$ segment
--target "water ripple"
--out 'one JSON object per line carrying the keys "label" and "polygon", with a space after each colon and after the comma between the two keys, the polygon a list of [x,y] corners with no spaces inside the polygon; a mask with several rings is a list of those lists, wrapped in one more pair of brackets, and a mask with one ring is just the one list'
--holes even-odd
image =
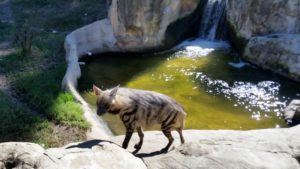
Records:
{"label": "water ripple", "polygon": [[[214,95],[222,95],[226,98],[230,100],[234,101],[234,107],[239,107],[237,106],[243,107],[250,112],[252,112],[252,118],[260,120],[262,111],[263,113],[271,112],[275,112],[278,117],[282,116],[282,111],[286,105],[287,101],[284,97],[280,98],[279,93],[280,85],[278,82],[270,81],[262,81],[258,83],[253,83],[247,82],[237,81],[232,84],[228,84],[226,81],[220,80],[215,80],[200,72],[196,72],[198,73],[194,73],[194,78],[197,79],[207,92]],[[263,116],[268,117],[268,115],[266,114]]]}

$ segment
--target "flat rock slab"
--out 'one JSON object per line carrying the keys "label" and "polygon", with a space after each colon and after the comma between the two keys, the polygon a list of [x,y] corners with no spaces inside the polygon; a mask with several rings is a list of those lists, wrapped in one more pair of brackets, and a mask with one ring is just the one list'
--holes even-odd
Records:
{"label": "flat rock slab", "polygon": [[[228,131],[224,130],[216,131],[187,130],[183,133],[186,140],[186,144],[180,145],[178,134],[175,131],[173,134],[175,141],[174,147],[167,153],[161,153],[159,150],[167,144],[167,140],[161,132],[145,132],[144,144],[141,150],[135,155],[142,158],[148,168],[159,169],[168,168],[172,169],[193,168],[206,168],[221,169],[225,168],[252,169],[262,168],[267,169],[296,169],[300,168],[299,162],[300,158],[300,126],[296,127],[287,129],[270,129],[246,131]],[[133,147],[138,141],[138,137],[135,133],[130,143],[129,151],[134,151]],[[121,145],[124,136],[119,136],[113,139],[115,142]]]}
{"label": "flat rock slab", "polygon": [[19,143],[13,142],[0,144],[0,169],[20,168],[25,169],[103,169],[127,169],[142,169],[144,168],[157,169],[207,168],[218,169],[230,168],[243,169],[300,169],[300,125],[286,129],[271,129],[244,131],[239,131],[221,130],[217,131],[185,130],[183,134],[186,140],[186,144],[180,145],[179,141],[178,134],[174,132],[175,140],[174,147],[167,153],[163,153],[158,151],[167,144],[167,140],[161,132],[157,131],[145,132],[145,138],[143,147],[135,156],[129,152],[134,151],[133,147],[134,143],[138,142],[138,137],[135,133],[130,143],[129,151],[122,149],[119,145],[122,143],[124,136],[111,137],[110,141],[98,140],[94,140],[78,143],[73,143],[61,148],[51,148],[46,150],[42,147],[36,144],[30,143]]}

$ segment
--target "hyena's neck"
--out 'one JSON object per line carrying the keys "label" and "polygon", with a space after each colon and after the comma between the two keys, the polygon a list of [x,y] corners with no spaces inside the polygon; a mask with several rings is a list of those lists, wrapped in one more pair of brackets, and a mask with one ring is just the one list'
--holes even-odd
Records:
{"label": "hyena's neck", "polygon": [[127,103],[127,99],[122,96],[117,95],[113,101],[112,102],[108,110],[109,113],[114,114],[120,114],[125,108],[126,110],[129,104]]}

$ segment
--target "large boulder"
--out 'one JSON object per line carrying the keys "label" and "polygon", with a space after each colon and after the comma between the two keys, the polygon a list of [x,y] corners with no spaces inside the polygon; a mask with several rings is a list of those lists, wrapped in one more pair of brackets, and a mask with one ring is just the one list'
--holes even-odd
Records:
{"label": "large boulder", "polygon": [[295,80],[300,81],[300,34],[274,34],[270,35],[264,36],[259,36],[251,38],[250,39],[245,48],[243,56],[245,59],[262,67],[268,69],[272,70],[284,76],[291,78]]}
{"label": "large boulder", "polygon": [[276,33],[300,33],[300,0],[227,0],[227,8],[226,17],[231,27],[236,34],[236,36],[248,39],[255,36],[271,34]]}
{"label": "large boulder", "polygon": [[[162,148],[167,144],[167,138],[160,132],[153,131],[151,132],[145,132],[144,143],[140,151],[135,155],[137,156],[143,159],[143,160],[149,169],[177,169],[188,168],[192,169],[201,168],[205,168],[222,169],[227,168],[250,169],[264,168],[265,169],[300,169],[299,159],[300,161],[300,125],[293,128],[283,129],[271,129],[244,131],[232,131],[226,130],[212,131],[186,130],[183,132],[186,142],[185,144],[181,145],[179,140],[178,133],[174,132],[173,135],[175,139],[174,146],[168,153],[163,153],[159,151]],[[139,141],[137,134],[134,134],[129,146],[129,151],[134,151],[133,146]],[[120,145],[125,136],[114,137],[112,140]]]}
{"label": "large boulder", "polygon": [[227,4],[226,19],[229,26],[229,38],[235,48],[243,54],[243,58],[261,67],[266,68],[292,79],[299,81],[300,77],[300,65],[299,67],[300,59],[299,51],[300,21],[300,0],[227,0]]}
{"label": "large boulder", "polygon": [[0,169],[8,169],[15,168],[26,169],[30,169],[35,168],[35,166],[39,163],[39,159],[43,154],[45,150],[40,146],[36,144],[30,143],[23,143],[12,142],[8,143],[1,143],[0,146]]}
{"label": "large boulder", "polygon": [[0,144],[0,169],[9,169],[13,168],[28,169],[81,169],[87,168],[90,169],[94,168],[101,169],[146,169],[146,167],[142,160],[134,156],[130,153],[123,149],[113,143],[105,141],[97,140],[86,141],[88,142],[78,143],[74,143],[62,148],[53,148],[45,150],[38,145],[30,143],[4,143]]}
{"label": "large boulder", "polygon": [[143,51],[157,49],[162,49],[173,45],[184,38],[187,33],[192,30],[192,29],[199,17],[200,10],[195,9],[199,9],[201,0],[142,0],[113,0],[110,12],[110,20],[112,24],[113,32],[116,37],[118,45],[123,51]]}
{"label": "large boulder", "polygon": [[299,124],[300,122],[300,100],[294,100],[285,108],[284,112],[284,116],[287,122],[291,124]]}

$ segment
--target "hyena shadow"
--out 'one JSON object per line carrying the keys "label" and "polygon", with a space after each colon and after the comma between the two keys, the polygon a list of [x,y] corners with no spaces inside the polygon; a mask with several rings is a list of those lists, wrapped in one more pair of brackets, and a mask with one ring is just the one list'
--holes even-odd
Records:
{"label": "hyena shadow", "polygon": [[96,140],[91,140],[84,142],[74,145],[73,145],[66,147],[66,149],[79,148],[86,149],[90,149],[95,146],[99,146],[97,145],[101,146],[101,143],[106,143],[104,142],[114,144],[120,147],[119,145],[113,142],[106,140],[98,140],[94,139]]}
{"label": "hyena shadow", "polygon": [[[105,142],[107,143],[114,144],[121,148],[123,148],[120,145],[115,143],[111,141],[105,140],[100,140],[94,139],[96,140],[91,140],[76,144],[77,145],[73,145],[66,147],[66,149],[79,148],[86,149],[90,149],[95,146],[101,146],[101,143],[105,143]],[[156,151],[149,153],[139,153],[138,155],[138,151],[141,149],[136,149],[135,151],[131,152],[131,153],[137,157],[141,158],[150,157],[166,153],[165,151]]]}
{"label": "hyena shadow", "polygon": [[138,153],[139,150],[136,150],[132,152],[132,154],[139,158],[144,158],[151,157],[163,154],[165,154],[168,152],[164,151],[161,150],[148,153]]}

